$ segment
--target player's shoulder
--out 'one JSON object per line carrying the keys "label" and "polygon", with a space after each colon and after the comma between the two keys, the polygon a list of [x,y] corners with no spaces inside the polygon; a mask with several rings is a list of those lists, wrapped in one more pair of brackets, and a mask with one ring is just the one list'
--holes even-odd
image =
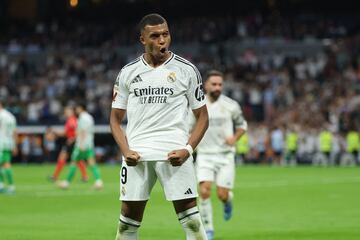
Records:
{"label": "player's shoulder", "polygon": [[78,120],[76,116],[71,116],[66,120],[71,123],[76,123]]}
{"label": "player's shoulder", "polygon": [[88,112],[82,112],[84,113],[80,114],[78,121],[79,122],[87,123],[92,122],[94,121],[92,120],[94,120],[92,115]]}
{"label": "player's shoulder", "polygon": [[127,64],[124,66],[122,66],[124,67],[120,70],[125,72],[127,71],[130,71],[137,67],[141,64],[141,60],[142,56],[140,56],[135,59],[131,61]]}
{"label": "player's shoulder", "polygon": [[223,104],[231,108],[235,108],[239,107],[239,103],[236,101],[225,95],[221,95],[221,98],[220,99]]}
{"label": "player's shoulder", "polygon": [[91,120],[92,118],[93,120],[93,117],[89,112],[85,112],[85,117]]}
{"label": "player's shoulder", "polygon": [[195,73],[195,74],[200,76],[200,74],[197,68],[193,63],[186,59],[176,54],[175,53],[173,59],[172,63],[182,68],[186,69],[188,73]]}
{"label": "player's shoulder", "polygon": [[14,114],[10,113],[11,121],[14,123],[16,123],[16,118]]}
{"label": "player's shoulder", "polygon": [[5,109],[3,111],[4,118],[5,117],[10,121],[11,121],[15,120],[15,116],[9,111]]}
{"label": "player's shoulder", "polygon": [[121,76],[128,75],[132,72],[139,68],[139,66],[142,66],[141,57],[141,56],[131,61],[127,64],[121,68],[117,77],[118,79]]}

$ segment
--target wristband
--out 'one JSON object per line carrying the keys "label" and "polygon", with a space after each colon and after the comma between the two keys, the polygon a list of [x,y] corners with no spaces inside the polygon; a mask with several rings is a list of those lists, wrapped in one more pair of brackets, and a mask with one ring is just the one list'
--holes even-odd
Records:
{"label": "wristband", "polygon": [[186,149],[189,153],[190,157],[193,153],[193,149],[191,145],[189,144],[187,144],[184,149]]}

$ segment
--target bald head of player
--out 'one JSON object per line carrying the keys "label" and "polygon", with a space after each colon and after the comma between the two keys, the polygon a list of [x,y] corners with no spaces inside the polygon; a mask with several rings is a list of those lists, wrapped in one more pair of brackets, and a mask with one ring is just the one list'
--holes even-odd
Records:
{"label": "bald head of player", "polygon": [[161,15],[157,14],[148,14],[142,18],[139,24],[140,34],[140,41],[144,46],[145,52],[144,57],[147,62],[151,65],[156,66],[160,65],[168,59],[172,54],[168,51],[171,40],[171,38],[167,22]]}
{"label": "bald head of player", "polygon": [[211,70],[206,74],[205,83],[205,89],[208,99],[212,102],[216,101],[218,99],[222,92],[223,88],[223,82],[224,76],[222,72],[215,70]]}

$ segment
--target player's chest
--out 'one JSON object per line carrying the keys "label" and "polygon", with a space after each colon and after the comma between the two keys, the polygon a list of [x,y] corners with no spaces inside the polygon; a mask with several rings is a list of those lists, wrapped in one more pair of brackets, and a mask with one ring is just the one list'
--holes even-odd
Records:
{"label": "player's chest", "polygon": [[209,117],[209,122],[211,126],[220,126],[224,124],[228,121],[231,121],[231,112],[221,104],[207,104]]}
{"label": "player's chest", "polygon": [[187,88],[187,80],[180,73],[163,68],[157,69],[138,74],[133,74],[130,78],[130,83],[129,88],[130,98],[137,100],[141,102],[155,101],[158,103],[166,103],[170,99],[179,97],[185,95]]}

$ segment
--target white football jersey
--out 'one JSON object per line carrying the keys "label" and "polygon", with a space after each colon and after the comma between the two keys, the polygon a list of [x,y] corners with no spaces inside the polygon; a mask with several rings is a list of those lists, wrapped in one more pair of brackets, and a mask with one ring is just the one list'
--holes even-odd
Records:
{"label": "white football jersey", "polygon": [[127,109],[127,114],[128,122],[126,130],[126,135],[130,149],[139,153],[141,161],[159,161],[167,159],[167,155],[170,151],[183,148],[186,146],[189,136],[189,127],[187,123],[188,115],[188,106],[192,109],[197,109],[205,105],[205,96],[203,92],[202,79],[196,67],[188,61],[171,52],[171,57],[161,65],[155,68],[147,64],[142,56],[125,66],[119,73],[114,86],[114,91],[112,108]]}
{"label": "white football jersey", "polygon": [[234,132],[234,129],[243,128],[241,129],[247,130],[247,123],[243,116],[240,106],[237,102],[224,95],[220,95],[217,101],[213,102],[207,101],[207,105],[209,117],[209,127],[197,148],[198,154],[205,153],[216,153],[235,152],[235,146],[230,146],[225,143],[226,138],[233,136]]}
{"label": "white football jersey", "polygon": [[75,146],[80,147],[81,138],[79,134],[80,130],[84,132],[84,137],[82,140],[83,147],[87,149],[92,149],[94,146],[94,129],[95,125],[94,122],[94,118],[87,112],[81,112],[79,116],[77,123],[77,131],[76,129],[77,134]]}
{"label": "white football jersey", "polygon": [[16,128],[16,119],[13,114],[8,111],[4,109],[3,109],[1,110],[0,111],[0,151],[3,150],[11,150],[14,146],[15,145],[13,135]]}

